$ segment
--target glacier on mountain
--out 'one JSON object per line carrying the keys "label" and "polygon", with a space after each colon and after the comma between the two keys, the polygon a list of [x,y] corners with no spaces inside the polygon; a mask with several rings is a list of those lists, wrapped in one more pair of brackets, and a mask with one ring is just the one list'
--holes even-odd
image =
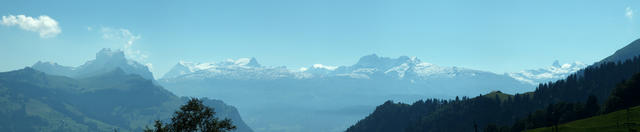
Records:
{"label": "glacier on mountain", "polygon": [[289,70],[285,67],[271,67],[261,66],[255,58],[241,58],[236,60],[230,59],[221,62],[203,63],[188,62],[182,61],[177,64],[168,72],[164,75],[162,79],[184,79],[189,78],[193,79],[198,78],[216,78],[239,79],[273,79],[284,78],[305,79],[317,77],[346,77],[362,79],[370,79],[374,76],[378,78],[382,77],[401,80],[407,79],[412,80],[422,80],[432,78],[453,78],[457,76],[475,76],[479,74],[494,74],[489,72],[457,67],[444,67],[421,61],[416,57],[412,57],[402,56],[395,59],[384,57],[380,57],[375,54],[362,57],[356,64],[349,66],[331,66],[320,64],[315,64],[309,67],[302,68],[299,70]]}
{"label": "glacier on mountain", "polygon": [[567,76],[576,72],[588,66],[588,65],[580,62],[576,62],[561,64],[556,59],[552,65],[546,68],[535,69],[531,70],[524,70],[519,72],[507,73],[506,74],[520,81],[536,85],[534,84],[544,83],[557,80],[566,78]]}

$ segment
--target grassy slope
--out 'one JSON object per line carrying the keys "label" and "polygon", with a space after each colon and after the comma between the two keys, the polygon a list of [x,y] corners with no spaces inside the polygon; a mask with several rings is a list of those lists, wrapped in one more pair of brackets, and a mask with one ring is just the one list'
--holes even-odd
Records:
{"label": "grassy slope", "polygon": [[[559,131],[564,132],[626,132],[628,131],[623,125],[627,118],[627,111],[625,110],[618,111],[585,119],[575,121],[559,125]],[[638,125],[631,127],[636,130],[640,130],[640,106],[637,106],[630,109],[630,121]],[[546,127],[544,128],[540,128],[529,131],[531,132],[551,132],[551,127]],[[617,124],[619,120],[619,128]]]}
{"label": "grassy slope", "polygon": [[494,91],[489,93],[485,95],[482,96],[493,99],[495,99],[496,95],[500,98],[500,100],[504,102],[505,101],[509,98],[511,98],[514,96],[512,95],[503,93],[499,91]]}

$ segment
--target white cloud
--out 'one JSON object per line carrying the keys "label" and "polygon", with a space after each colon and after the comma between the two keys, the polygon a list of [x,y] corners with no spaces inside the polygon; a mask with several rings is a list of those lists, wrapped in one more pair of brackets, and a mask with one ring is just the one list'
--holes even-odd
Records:
{"label": "white cloud", "polygon": [[2,16],[2,23],[0,24],[7,26],[18,26],[22,29],[29,31],[36,32],[38,32],[41,38],[47,38],[54,37],[62,32],[61,31],[61,30],[59,26],[58,27],[58,22],[50,17],[45,15],[42,15],[37,18],[32,17],[23,15],[19,15],[15,16],[14,15],[11,15],[7,16]]}
{"label": "white cloud", "polygon": [[124,40],[126,41],[125,48],[126,49],[131,47],[135,41],[141,38],[141,36],[139,35],[135,35],[130,31],[127,29],[121,29],[123,28],[117,29],[113,28],[103,27],[101,31],[102,31],[104,40],[105,39]]}
{"label": "white cloud", "polygon": [[628,7],[624,10],[626,11],[625,15],[628,19],[632,19],[634,14],[633,15],[634,11],[634,10],[629,7]]}
{"label": "white cloud", "polygon": [[[131,59],[145,64],[147,67],[152,68],[152,64],[150,63],[145,63],[147,58],[149,57],[148,53],[140,50],[134,49],[132,47],[137,40],[141,39],[141,35],[136,35],[129,30],[128,29],[118,28],[102,27],[100,31],[101,32],[104,39],[120,41],[123,42],[123,50],[126,56]],[[93,30],[89,26],[88,30]]]}

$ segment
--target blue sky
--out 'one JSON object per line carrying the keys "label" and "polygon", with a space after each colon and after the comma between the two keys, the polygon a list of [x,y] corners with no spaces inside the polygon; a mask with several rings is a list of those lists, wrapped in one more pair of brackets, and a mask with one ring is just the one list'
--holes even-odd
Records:
{"label": "blue sky", "polygon": [[271,66],[285,66],[295,69],[318,63],[328,65],[352,65],[359,57],[373,53],[386,57],[415,56],[426,62],[446,66],[457,66],[502,73],[549,66],[555,60],[562,62],[579,61],[590,64],[611,54],[616,50],[640,37],[640,21],[637,15],[640,8],[640,1],[624,0],[597,1],[571,0],[562,1],[552,0],[532,1],[516,0],[460,1],[456,0],[438,1],[416,0],[319,0],[315,1],[295,0],[220,0],[198,1],[43,1],[20,0],[20,1],[0,1],[0,15],[4,17],[22,15],[29,17],[47,16],[57,22],[59,31],[43,35],[41,31],[53,31],[45,27],[22,28],[16,24],[0,24],[0,71],[9,71],[29,66],[40,60],[57,62],[62,65],[77,66],[93,58],[95,53],[102,48],[124,48],[134,59],[153,66],[152,71],[156,77],[163,74],[180,60],[200,62],[222,61],[229,58],[256,57],[261,64]]}

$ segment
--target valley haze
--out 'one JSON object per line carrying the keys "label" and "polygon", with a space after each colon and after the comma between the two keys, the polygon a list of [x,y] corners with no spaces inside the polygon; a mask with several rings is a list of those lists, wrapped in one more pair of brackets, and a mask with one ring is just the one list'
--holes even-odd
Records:
{"label": "valley haze", "polygon": [[147,67],[135,61],[126,59],[124,52],[120,50],[104,48],[95,54],[96,58],[76,67],[63,66],[53,62],[37,62],[32,67],[37,70],[53,75],[81,78],[85,76],[100,74],[114,68],[119,68],[127,74],[136,74],[151,80],[179,96],[205,97],[223,100],[237,107],[244,120],[255,130],[260,131],[341,131],[365,116],[378,104],[387,100],[392,100],[410,103],[425,98],[452,98],[466,96],[473,96],[494,91],[501,91],[507,93],[520,93],[533,90],[536,84],[561,79],[587,66],[579,62],[561,64],[557,61],[546,68],[537,69],[505,74],[501,74],[458,67],[440,66],[422,61],[416,57],[401,56],[396,58],[383,57],[373,54],[363,56],[352,66],[327,66],[316,64],[300,70],[292,70],[282,66],[262,66],[256,58],[229,59],[219,62],[200,63],[180,61],[167,73],[156,82]]}
{"label": "valley haze", "polygon": [[[97,131],[135,131],[192,128],[202,130],[217,127],[236,128],[231,132],[312,132],[481,131],[490,132],[525,131],[537,128],[563,131],[577,120],[588,119],[588,123],[600,123],[622,115],[621,111],[639,106],[640,79],[640,0],[597,1],[563,0],[514,1],[510,0],[479,1],[371,0],[194,0],[190,1],[150,0],[131,1],[125,0],[97,1],[70,0],[50,1],[28,0],[0,1],[0,128],[1,132],[62,131],[74,132]],[[202,117],[199,127],[192,127],[199,123],[184,121],[195,117]],[[610,124],[602,123],[592,130],[605,130]],[[640,124],[634,117],[622,124]],[[189,110],[199,111],[190,113],[204,116],[186,116]]]}

